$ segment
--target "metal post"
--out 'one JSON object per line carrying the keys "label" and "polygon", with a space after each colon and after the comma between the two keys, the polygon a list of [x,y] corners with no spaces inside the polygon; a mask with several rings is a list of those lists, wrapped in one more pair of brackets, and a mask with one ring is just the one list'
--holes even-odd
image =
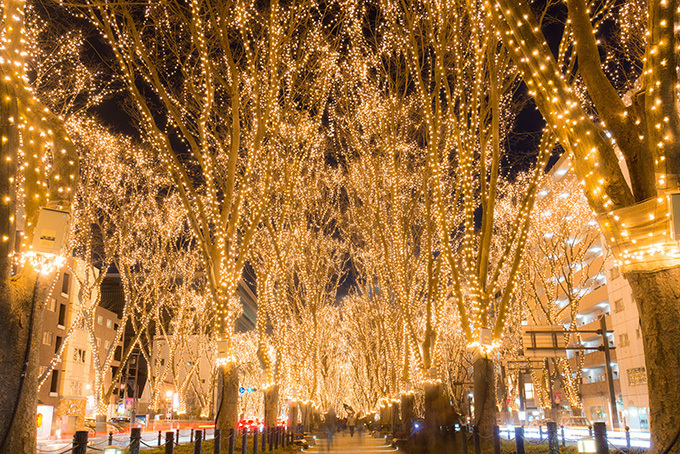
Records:
{"label": "metal post", "polygon": [[176,434],[176,440],[175,444],[178,445],[180,444],[180,429],[178,426]]}
{"label": "metal post", "polygon": [[461,438],[462,454],[468,454],[468,447],[467,445],[468,441],[467,437],[468,431],[468,427],[467,425],[463,425],[462,427],[461,425]]}
{"label": "metal post", "polygon": [[131,428],[130,437],[130,443],[129,454],[140,454],[141,434],[141,428]]}
{"label": "metal post", "polygon": [[561,428],[562,446],[565,447],[566,445],[565,432],[564,427],[562,424]]}
{"label": "metal post", "polygon": [[501,447],[500,430],[499,426],[495,425],[493,427],[493,450],[494,454],[501,454]]}
{"label": "metal post", "polygon": [[262,432],[261,448],[261,452],[265,452],[266,450],[266,436],[267,430],[264,426]]}
{"label": "metal post", "polygon": [[596,454],[609,454],[607,439],[607,431],[605,422],[596,422],[593,424],[594,428],[594,435],[596,450]]}
{"label": "metal post", "polygon": [[625,426],[625,433],[627,449],[627,452],[630,452],[631,448],[631,443],[630,428],[629,426]]}
{"label": "metal post", "polygon": [[612,426],[613,430],[619,428],[618,413],[616,407],[616,397],[613,379],[613,374],[611,366],[611,358],[609,344],[607,336],[606,320],[604,314],[600,318],[600,324],[602,340],[605,356],[605,360],[607,379],[610,397],[610,406]]}
{"label": "metal post", "polygon": [[216,428],[214,431],[214,447],[213,454],[220,454],[221,448],[221,429]]}
{"label": "metal post", "polygon": [[547,422],[547,423],[549,454],[559,454],[560,452],[558,436],[557,431],[557,426],[556,422],[552,422]]}
{"label": "metal post", "polygon": [[520,426],[515,428],[516,453],[519,454],[526,454],[525,450],[524,437],[524,428]]}
{"label": "metal post", "polygon": [[229,454],[234,454],[235,450],[235,438],[236,434],[234,428],[230,429],[229,442]]}
{"label": "metal post", "polygon": [[273,451],[274,438],[275,434],[275,428],[273,427],[269,427],[268,430],[268,451],[271,452]]}
{"label": "metal post", "polygon": [[543,425],[539,424],[539,439],[542,443],[543,439],[543,435],[542,426]]}
{"label": "metal post", "polygon": [[480,437],[479,428],[476,424],[474,427],[473,425],[473,438],[474,454],[481,454],[481,441]]}
{"label": "metal post", "polygon": [[275,449],[278,449],[279,445],[279,441],[281,433],[280,427],[277,427],[275,433]]}
{"label": "metal post", "polygon": [[[199,430],[195,432],[194,453],[195,454],[202,454],[202,448],[203,434],[201,430]],[[194,438],[193,435],[193,428],[192,431],[192,438]]]}
{"label": "metal post", "polygon": [[259,438],[257,432],[257,427],[253,435],[253,448],[252,452],[253,454],[257,454],[258,452],[258,442]]}
{"label": "metal post", "polygon": [[247,454],[247,430],[244,430],[243,434],[242,435],[242,441],[241,454]]}
{"label": "metal post", "polygon": [[162,435],[161,431],[158,431],[158,444],[159,448],[161,446],[162,438],[161,433]]}
{"label": "metal post", "polygon": [[190,443],[193,443],[194,439],[194,428],[191,428],[190,431]]}
{"label": "metal post", "polygon": [[88,431],[76,431],[74,435],[73,440],[72,452],[75,454],[86,454],[87,450],[88,436]]}
{"label": "metal post", "polygon": [[174,432],[170,431],[166,432],[165,450],[165,454],[174,454],[174,442],[175,436]]}
{"label": "metal post", "polygon": [[108,446],[112,446],[113,442],[113,432],[109,432],[108,439]]}

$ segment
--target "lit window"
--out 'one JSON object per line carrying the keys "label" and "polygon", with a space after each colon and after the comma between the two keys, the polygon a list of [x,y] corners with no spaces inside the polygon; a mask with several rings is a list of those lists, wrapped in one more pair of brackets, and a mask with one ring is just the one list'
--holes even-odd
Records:
{"label": "lit window", "polygon": [[107,328],[111,328],[112,326],[112,321],[111,319],[107,319],[107,323],[106,324]]}
{"label": "lit window", "polygon": [[103,316],[101,315],[100,314],[97,318],[97,322],[100,326],[101,325],[103,324]]}

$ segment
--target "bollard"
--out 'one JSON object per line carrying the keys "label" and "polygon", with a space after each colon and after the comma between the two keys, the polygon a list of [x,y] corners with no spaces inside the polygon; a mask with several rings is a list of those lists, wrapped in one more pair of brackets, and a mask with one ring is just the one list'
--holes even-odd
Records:
{"label": "bollard", "polygon": [[242,435],[242,439],[241,454],[247,454],[247,430],[244,430],[243,434]]}
{"label": "bollard", "polygon": [[220,454],[221,448],[221,430],[216,428],[214,431],[214,447],[213,454]]}
{"label": "bollard", "polygon": [[75,454],[86,454],[87,450],[88,436],[88,431],[76,431],[74,435],[73,440],[72,452]]}
{"label": "bollard", "polygon": [[543,435],[542,426],[543,425],[539,424],[539,439],[542,443],[543,439]]}
{"label": "bollard", "polygon": [[194,439],[194,428],[191,428],[190,431],[190,443],[193,443]]}
{"label": "bollard", "polygon": [[108,446],[112,446],[113,442],[113,432],[109,432],[108,437]]}
{"label": "bollard", "polygon": [[565,447],[566,445],[565,432],[564,427],[562,424],[561,428],[562,446]]}
{"label": "bollard", "polygon": [[266,437],[267,429],[264,427],[263,426],[262,433],[261,448],[261,452],[265,452],[266,450]]}
{"label": "bollard", "polygon": [[140,454],[141,434],[141,428],[136,428],[131,428],[130,437],[130,443],[129,454]]}
{"label": "bollard", "polygon": [[234,454],[235,450],[235,438],[236,434],[234,429],[230,429],[229,442],[229,454]]}
{"label": "bollard", "polygon": [[557,423],[550,421],[552,422],[547,422],[548,442],[549,454],[559,454],[560,452],[558,436],[557,431]]}
{"label": "bollard", "polygon": [[162,441],[162,439],[161,432],[159,429],[158,434],[158,445],[160,448]]}
{"label": "bollard", "polygon": [[526,454],[524,442],[524,428],[520,426],[515,428],[516,453],[519,454]]}
{"label": "bollard", "polygon": [[280,438],[281,432],[281,428],[279,427],[277,427],[276,431],[275,448],[276,449],[278,449],[279,445]]}
{"label": "bollard", "polygon": [[493,450],[494,454],[501,454],[501,447],[500,430],[499,426],[495,425],[493,427]]}
{"label": "bollard", "polygon": [[176,434],[176,440],[175,444],[178,445],[180,444],[180,428],[178,427]]}
{"label": "bollard", "polygon": [[481,440],[479,432],[479,428],[477,425],[473,426],[473,438],[474,454],[481,454]]}
{"label": "bollard", "polygon": [[271,452],[273,451],[274,435],[275,435],[273,426],[268,429],[268,451]]}
{"label": "bollard", "polygon": [[174,454],[174,443],[175,435],[173,431],[167,431],[166,434],[165,449],[164,453],[167,454]]}
{"label": "bollard", "polygon": [[258,452],[258,442],[259,438],[257,432],[257,427],[253,435],[253,447],[252,454],[257,454]]}
{"label": "bollard", "polygon": [[596,451],[597,454],[608,454],[609,452],[607,440],[607,434],[606,423],[602,422],[596,422],[593,424],[594,430],[594,435]]}
{"label": "bollard", "polygon": [[627,452],[630,452],[631,448],[631,443],[630,428],[629,426],[625,426],[625,436],[626,440]]}
{"label": "bollard", "polygon": [[593,427],[594,426],[590,425],[588,426],[589,436],[589,437],[593,437]]}
{"label": "bollard", "polygon": [[194,454],[202,454],[202,451],[203,431],[199,430],[194,432],[193,428],[192,430],[192,434],[191,438],[193,439],[195,434],[194,450]]}
{"label": "bollard", "polygon": [[468,454],[468,427],[467,425],[463,425],[462,427],[461,425],[461,444],[462,454]]}

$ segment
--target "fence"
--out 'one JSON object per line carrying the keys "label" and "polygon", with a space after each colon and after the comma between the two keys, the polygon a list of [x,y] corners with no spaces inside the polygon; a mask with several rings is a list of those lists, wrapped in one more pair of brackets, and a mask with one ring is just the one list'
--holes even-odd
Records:
{"label": "fence", "polygon": [[[223,443],[227,444],[229,454],[235,454],[236,439],[241,438],[240,454],[248,454],[249,440],[252,440],[250,453],[255,454],[267,452],[271,452],[281,446],[288,446],[294,443],[294,433],[283,427],[272,427],[253,432],[230,430],[229,434],[223,438],[220,429],[214,429],[213,435],[214,443],[212,453],[203,450],[203,442],[207,439],[208,431],[192,429],[185,433],[179,429],[165,432],[165,438],[159,430],[158,436],[144,440],[140,428],[132,428],[130,433],[128,445],[120,447],[113,445],[115,441],[119,443],[127,440],[115,439],[113,433],[109,433],[106,440],[97,444],[92,443],[89,439],[87,431],[79,431],[74,434],[72,445],[57,451],[38,451],[47,454],[85,454],[89,453],[118,454],[129,448],[129,454],[140,454],[141,447],[150,448],[155,448],[163,446],[165,454],[174,454],[175,447],[181,445],[194,445],[193,454],[219,454]],[[180,443],[180,436],[184,437],[189,436],[189,442]]]}

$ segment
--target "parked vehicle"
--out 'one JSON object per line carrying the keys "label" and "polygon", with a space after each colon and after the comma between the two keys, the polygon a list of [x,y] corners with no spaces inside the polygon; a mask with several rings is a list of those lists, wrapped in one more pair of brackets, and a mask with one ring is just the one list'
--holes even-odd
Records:
{"label": "parked vehicle", "polygon": [[566,428],[575,429],[588,429],[591,425],[590,421],[586,417],[580,416],[566,416],[560,419],[560,425]]}

